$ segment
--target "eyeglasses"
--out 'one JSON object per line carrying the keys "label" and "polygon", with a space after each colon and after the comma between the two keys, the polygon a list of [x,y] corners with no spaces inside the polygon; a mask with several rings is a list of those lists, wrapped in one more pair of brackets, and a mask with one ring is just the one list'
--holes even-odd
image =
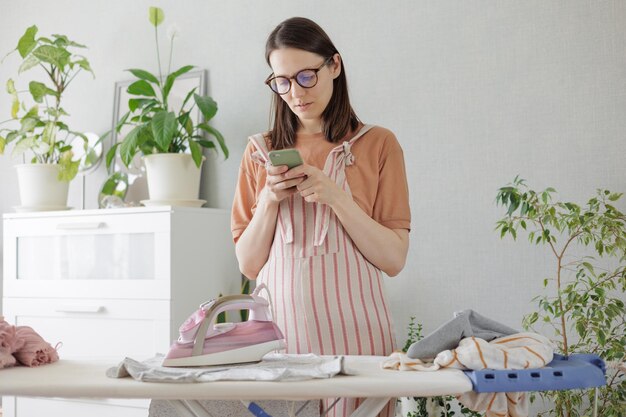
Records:
{"label": "eyeglasses", "polygon": [[277,76],[272,77],[272,73],[265,82],[275,94],[283,95],[289,92],[291,87],[291,80],[293,80],[299,85],[304,88],[312,88],[317,84],[318,80],[317,73],[326,65],[331,62],[333,57],[328,57],[317,69],[304,69],[295,74],[293,77]]}

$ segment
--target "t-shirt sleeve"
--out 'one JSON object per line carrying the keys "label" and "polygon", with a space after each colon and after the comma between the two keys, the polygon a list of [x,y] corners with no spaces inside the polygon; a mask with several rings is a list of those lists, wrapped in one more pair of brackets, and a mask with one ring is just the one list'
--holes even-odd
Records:
{"label": "t-shirt sleeve", "polygon": [[253,161],[252,154],[254,151],[254,147],[250,141],[244,152],[240,166],[236,188],[232,207],[231,218],[231,231],[235,244],[250,222],[255,210],[258,196],[261,190],[259,175],[259,171],[260,165]]}
{"label": "t-shirt sleeve", "polygon": [[403,151],[401,147],[393,133],[389,132],[382,147],[379,162],[379,179],[378,190],[373,208],[373,218],[386,227],[393,229],[405,229],[410,230],[411,215],[410,211],[408,186]]}

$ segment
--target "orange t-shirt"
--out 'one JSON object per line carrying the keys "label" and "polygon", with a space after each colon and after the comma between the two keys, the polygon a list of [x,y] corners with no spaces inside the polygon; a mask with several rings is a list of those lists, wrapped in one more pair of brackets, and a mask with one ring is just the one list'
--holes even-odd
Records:
{"label": "orange t-shirt", "polygon": [[[408,189],[403,152],[394,134],[385,128],[375,126],[355,142],[351,149],[355,163],[346,167],[346,177],[354,200],[365,213],[379,223],[391,229],[410,229],[410,211],[408,197]],[[235,243],[252,219],[259,194],[265,185],[266,177],[266,169],[253,160],[252,155],[256,150],[250,140],[245,150],[240,167],[238,181],[233,204],[231,220],[231,229]],[[327,158],[331,150],[342,144],[328,142],[321,133],[316,134],[297,134],[295,147],[300,153],[305,163],[323,170]]]}

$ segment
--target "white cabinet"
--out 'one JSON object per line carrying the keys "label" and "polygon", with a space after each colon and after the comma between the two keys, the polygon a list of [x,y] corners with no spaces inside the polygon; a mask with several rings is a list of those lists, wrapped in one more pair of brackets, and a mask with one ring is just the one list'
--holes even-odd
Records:
{"label": "white cabinet", "polygon": [[[240,291],[241,280],[230,232],[230,216],[227,210],[165,206],[161,207],[4,214],[4,253],[3,314],[8,322],[32,327],[53,345],[62,342],[58,355],[63,359],[107,359],[116,362],[127,356],[142,360],[166,352],[170,344],[178,335],[178,326],[202,302],[222,294],[234,294]],[[82,400],[78,401],[3,397],[4,416],[50,415],[47,411],[54,409],[56,415],[72,416],[95,415],[137,416],[147,414],[148,401],[132,400]]]}

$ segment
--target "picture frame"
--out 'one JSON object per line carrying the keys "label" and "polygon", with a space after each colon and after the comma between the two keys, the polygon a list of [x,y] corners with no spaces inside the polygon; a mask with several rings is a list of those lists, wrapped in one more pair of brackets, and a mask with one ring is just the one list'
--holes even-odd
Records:
{"label": "picture frame", "polygon": [[[128,176],[128,187],[124,201],[132,205],[138,205],[141,200],[149,199],[144,167],[140,155],[136,155],[129,167],[124,166],[118,154],[111,164],[108,174],[112,176],[115,172],[122,172]],[[196,93],[200,95],[206,95],[207,89],[207,72],[204,68],[188,72],[178,77],[173,85],[168,97],[170,108],[178,111],[189,91],[196,87]],[[138,79],[132,79],[115,82],[112,125],[109,143],[109,148],[121,141],[132,128],[131,126],[123,126],[119,133],[116,130],[117,124],[122,116],[129,111],[128,102],[130,98],[136,98],[127,92],[128,87]],[[199,108],[190,114],[194,124],[201,121],[203,116]],[[195,104],[191,99],[184,108],[189,109]]]}

